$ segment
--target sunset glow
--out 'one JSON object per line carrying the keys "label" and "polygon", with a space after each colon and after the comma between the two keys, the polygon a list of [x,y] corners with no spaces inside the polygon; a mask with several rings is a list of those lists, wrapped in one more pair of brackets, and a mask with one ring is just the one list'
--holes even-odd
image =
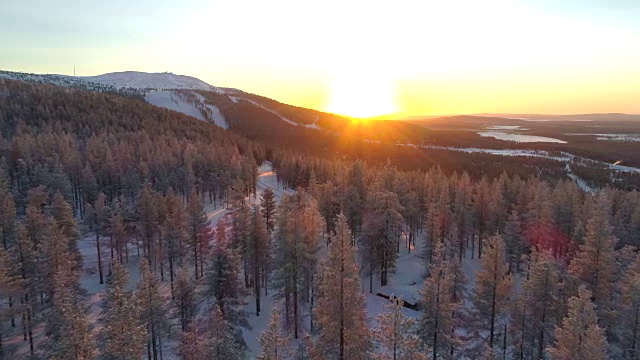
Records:
{"label": "sunset glow", "polygon": [[[197,77],[213,85],[237,88],[295,105],[356,116],[381,115],[389,112],[407,115],[494,112],[559,113],[612,112],[640,113],[640,103],[629,99],[640,99],[640,21],[640,6],[632,0],[538,1],[528,0],[448,1],[402,0],[392,3],[328,0],[312,6],[291,0],[255,1],[192,0],[174,4],[164,1],[143,0],[138,2],[117,1],[96,3],[65,0],[65,13],[53,18],[47,3],[36,6],[31,1],[10,3],[0,14],[1,67],[17,71],[71,74],[75,65],[79,75],[94,75],[115,71],[136,70],[152,72],[168,71]],[[137,13],[153,12],[153,20],[140,21]]]}
{"label": "sunset glow", "polygon": [[397,112],[397,108],[394,101],[394,90],[391,83],[374,77],[361,77],[347,76],[334,80],[331,87],[331,101],[326,110],[333,113],[360,118],[364,118],[392,114]]}

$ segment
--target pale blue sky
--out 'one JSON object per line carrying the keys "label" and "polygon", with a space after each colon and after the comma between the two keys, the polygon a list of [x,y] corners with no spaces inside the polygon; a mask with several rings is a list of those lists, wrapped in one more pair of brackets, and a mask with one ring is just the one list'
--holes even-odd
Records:
{"label": "pale blue sky", "polygon": [[[416,98],[432,100],[435,89],[475,89],[491,80],[493,87],[489,95],[497,98],[518,83],[534,90],[518,92],[523,96],[532,96],[541,110],[553,109],[551,102],[541,96],[546,90],[538,82],[545,80],[556,89],[566,90],[578,86],[593,89],[582,101],[612,94],[626,99],[640,94],[640,0],[469,0],[435,1],[431,0],[365,1],[328,0],[315,2],[287,0],[195,0],[175,1],[161,0],[61,1],[5,0],[0,11],[0,69],[44,73],[72,73],[74,64],[80,76],[123,70],[166,71],[195,76],[215,85],[236,87],[300,105],[321,108],[328,107],[336,83],[343,84],[375,76],[377,81],[397,87],[396,95],[409,92]],[[640,111],[629,102],[616,101],[602,107],[602,111]],[[419,109],[430,112],[450,111],[436,105]],[[411,104],[401,104],[399,111],[414,112]],[[499,110],[494,106],[477,107],[478,112]],[[580,112],[573,105],[562,112]],[[460,95],[468,98],[472,94],[462,91]],[[502,111],[518,110],[508,105]]]}

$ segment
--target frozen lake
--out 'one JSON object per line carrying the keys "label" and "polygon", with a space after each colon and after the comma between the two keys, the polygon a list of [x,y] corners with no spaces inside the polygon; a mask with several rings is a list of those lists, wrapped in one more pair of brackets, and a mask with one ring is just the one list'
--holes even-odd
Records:
{"label": "frozen lake", "polygon": [[542,142],[549,143],[559,143],[563,144],[568,143],[565,141],[548,137],[519,134],[508,133],[501,131],[482,131],[477,133],[483,137],[492,137],[499,140],[510,141],[522,143]]}
{"label": "frozen lake", "polygon": [[633,142],[640,142],[640,134],[618,134],[588,133],[569,133],[565,135],[578,136],[595,136],[597,140],[612,141]]}

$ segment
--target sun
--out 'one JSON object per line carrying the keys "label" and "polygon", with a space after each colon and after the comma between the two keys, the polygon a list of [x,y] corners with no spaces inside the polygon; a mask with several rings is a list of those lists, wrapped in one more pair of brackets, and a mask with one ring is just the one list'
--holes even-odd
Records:
{"label": "sun", "polygon": [[331,100],[326,111],[338,114],[358,118],[366,118],[392,114],[397,112],[397,108],[394,100],[394,89],[391,81],[386,80],[374,75],[363,75],[347,74],[333,79],[331,90]]}

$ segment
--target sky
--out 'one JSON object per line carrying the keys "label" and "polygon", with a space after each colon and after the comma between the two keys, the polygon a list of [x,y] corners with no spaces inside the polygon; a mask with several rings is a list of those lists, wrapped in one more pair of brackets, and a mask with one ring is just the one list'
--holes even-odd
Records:
{"label": "sky", "polygon": [[0,16],[0,69],[26,72],[72,74],[74,65],[78,75],[96,75],[109,72],[131,70],[153,72],[167,71],[196,77],[216,86],[233,87],[295,105],[354,116],[371,116],[392,113],[404,116],[483,113],[535,113],[558,114],[606,112],[640,113],[640,0],[408,0],[380,1],[326,0],[320,1],[278,0],[181,0],[102,0],[4,0]]}

